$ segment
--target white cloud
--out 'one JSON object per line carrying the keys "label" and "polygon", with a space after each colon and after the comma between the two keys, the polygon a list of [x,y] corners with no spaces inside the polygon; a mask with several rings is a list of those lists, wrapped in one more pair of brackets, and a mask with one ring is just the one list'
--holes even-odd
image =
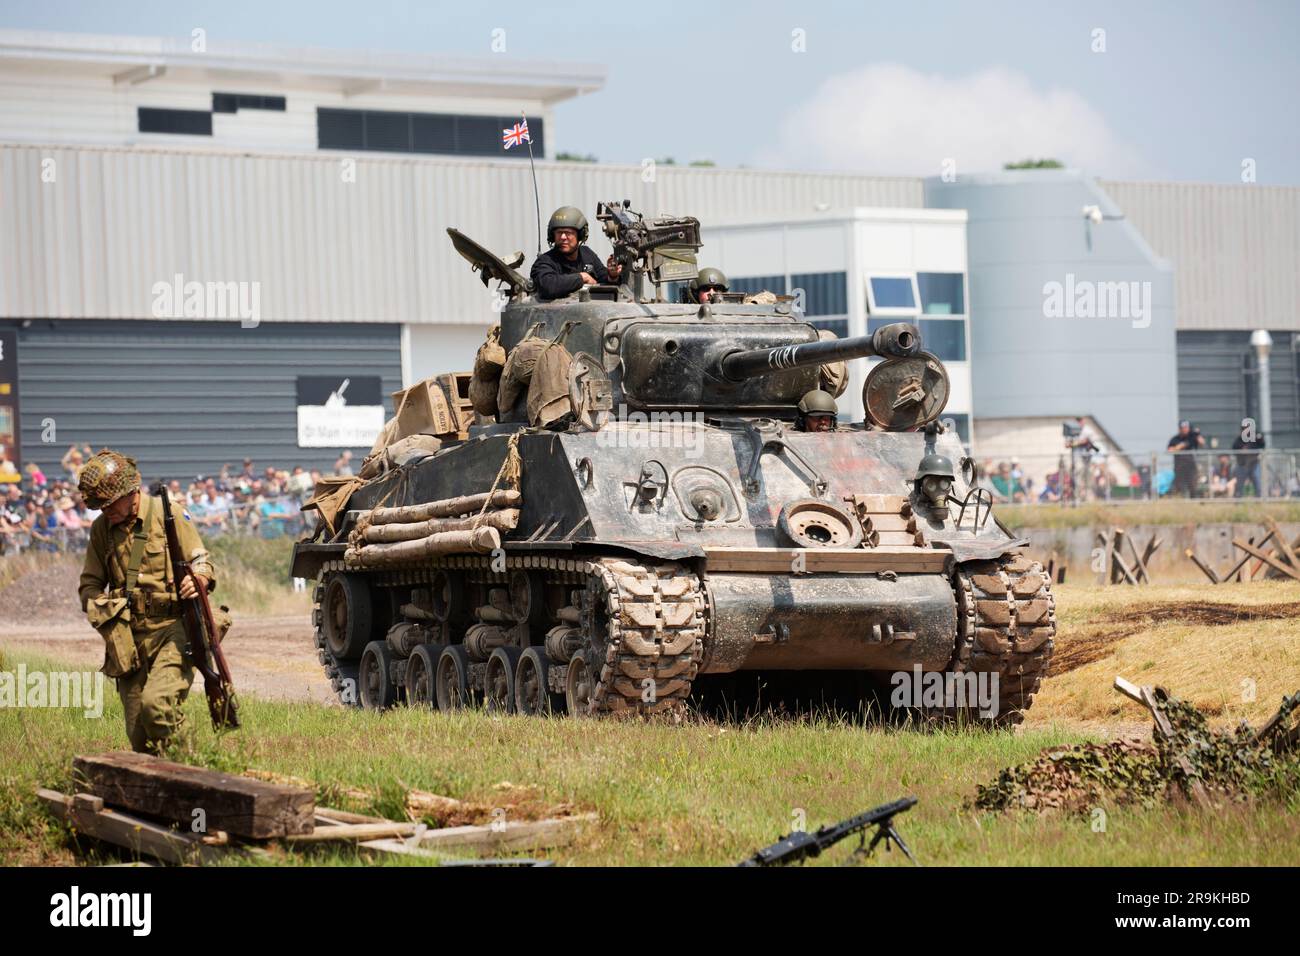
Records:
{"label": "white cloud", "polygon": [[1114,138],[1103,117],[1075,92],[1058,88],[1037,91],[1023,74],[1003,68],[991,68],[966,77],[948,78],[893,64],[879,64],[829,78],[810,99],[797,106],[781,123],[778,147],[760,156],[761,165],[794,168],[842,169],[879,174],[938,176],[946,159],[955,160],[957,174],[1000,170],[1004,162],[1030,158],[1054,158],[1099,177],[1132,174],[1139,168],[1134,151]]}

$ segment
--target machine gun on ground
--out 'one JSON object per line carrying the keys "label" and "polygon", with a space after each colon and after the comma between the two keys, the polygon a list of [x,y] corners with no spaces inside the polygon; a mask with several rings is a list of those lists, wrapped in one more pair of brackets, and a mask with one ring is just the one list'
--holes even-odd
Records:
{"label": "machine gun on ground", "polygon": [[630,281],[625,280],[639,302],[642,297],[644,278],[647,273],[656,287],[656,301],[663,301],[659,294],[659,284],[672,281],[688,281],[695,278],[698,268],[696,253],[701,246],[699,220],[693,217],[662,217],[649,219],[630,210],[630,199],[620,202],[600,202],[597,206],[597,217],[613,247],[613,258],[630,272]]}
{"label": "machine gun on ground", "polygon": [[232,677],[219,642],[220,633],[214,618],[205,588],[199,585],[196,597],[188,599],[179,596],[182,582],[193,574],[181,548],[167,488],[160,481],[151,491],[162,501],[166,542],[184,625],[190,648],[190,656],[203,677],[205,692],[214,729],[237,729],[239,725]]}
{"label": "machine gun on ground", "polygon": [[[758,851],[738,866],[768,866],[783,865],[818,856],[821,852],[853,834],[859,834],[859,844],[852,855],[870,856],[877,844],[883,840],[888,851],[891,840],[913,863],[917,861],[894,826],[893,817],[908,810],[918,802],[916,797],[907,797],[875,808],[836,824],[821,827],[814,833],[794,832],[775,843]],[[875,832],[869,845],[865,843],[867,830],[874,827]]]}

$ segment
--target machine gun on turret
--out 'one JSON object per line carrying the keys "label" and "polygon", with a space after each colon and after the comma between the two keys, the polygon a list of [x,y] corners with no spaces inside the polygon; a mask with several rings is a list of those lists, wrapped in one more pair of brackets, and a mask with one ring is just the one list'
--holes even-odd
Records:
{"label": "machine gun on turret", "polygon": [[655,285],[655,301],[664,301],[660,294],[659,284],[674,281],[688,281],[694,278],[698,270],[696,254],[701,245],[699,220],[693,217],[661,217],[649,219],[630,210],[630,199],[619,202],[598,202],[596,216],[613,247],[613,257],[625,269],[625,280],[637,301],[643,300],[644,280],[647,275]]}

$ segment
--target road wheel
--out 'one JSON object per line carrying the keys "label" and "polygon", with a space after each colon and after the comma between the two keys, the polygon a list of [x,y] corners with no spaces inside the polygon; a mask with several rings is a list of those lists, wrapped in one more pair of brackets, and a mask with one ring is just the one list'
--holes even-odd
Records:
{"label": "road wheel", "polygon": [[590,713],[591,701],[595,683],[594,675],[584,652],[580,652],[570,659],[566,682],[566,702],[568,713],[576,717],[587,717]]}
{"label": "road wheel", "polygon": [[399,700],[399,688],[391,682],[389,675],[392,653],[385,641],[373,641],[366,645],[361,657],[358,678],[360,702],[363,708],[373,710],[383,710],[391,707]]}
{"label": "road wheel", "polygon": [[437,662],[435,674],[435,691],[438,710],[449,711],[456,710],[472,705],[473,701],[468,679],[470,659],[463,645],[449,645],[443,649]]}
{"label": "road wheel", "polygon": [[522,652],[518,647],[504,646],[495,649],[488,660],[486,668],[484,701],[487,710],[497,713],[513,713],[515,709],[515,682],[516,668]]}
{"label": "road wheel", "polygon": [[416,647],[408,660],[405,677],[406,696],[410,707],[436,708],[436,682],[435,678],[438,658],[441,650],[437,645],[421,644]]}
{"label": "road wheel", "polygon": [[325,647],[337,661],[355,661],[360,657],[371,639],[374,620],[374,612],[369,584],[362,576],[336,572],[324,584],[321,605],[321,629]]}
{"label": "road wheel", "polygon": [[516,668],[514,685],[515,691],[515,709],[517,713],[536,716],[548,716],[554,713],[562,713],[565,708],[565,696],[551,692],[547,680],[550,662],[542,647],[529,647],[520,655]]}

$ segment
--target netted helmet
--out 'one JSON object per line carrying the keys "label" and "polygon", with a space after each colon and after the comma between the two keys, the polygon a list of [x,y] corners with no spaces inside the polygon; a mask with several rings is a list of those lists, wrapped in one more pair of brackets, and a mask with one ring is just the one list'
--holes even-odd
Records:
{"label": "netted helmet", "polygon": [[101,510],[123,497],[139,489],[141,481],[136,461],[115,451],[105,448],[87,460],[81,468],[78,478],[78,489],[87,506],[96,510]]}
{"label": "netted helmet", "polygon": [[563,206],[554,211],[548,222],[547,229],[547,238],[549,243],[554,243],[554,233],[557,228],[567,228],[576,229],[580,243],[586,243],[589,233],[588,222],[584,214],[578,208],[571,206]]}

